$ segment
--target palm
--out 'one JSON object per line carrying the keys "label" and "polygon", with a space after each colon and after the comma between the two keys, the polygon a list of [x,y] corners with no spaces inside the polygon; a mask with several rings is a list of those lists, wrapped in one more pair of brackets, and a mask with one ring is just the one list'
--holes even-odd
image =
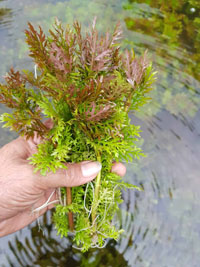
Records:
{"label": "palm", "polygon": [[[33,167],[28,164],[27,158],[33,153],[34,153],[37,145],[33,140],[26,141],[22,138],[19,138],[4,146],[1,150],[0,166],[1,166],[2,177],[0,183],[2,184],[1,188],[4,190],[0,192],[1,196],[0,215],[0,228],[5,227],[10,227],[12,232],[13,232],[24,227],[36,219],[40,215],[46,212],[48,208],[47,206],[36,213],[33,213],[32,211],[46,202],[54,189],[50,189],[44,190],[38,186],[33,180]],[[55,199],[55,193],[51,200]]]}

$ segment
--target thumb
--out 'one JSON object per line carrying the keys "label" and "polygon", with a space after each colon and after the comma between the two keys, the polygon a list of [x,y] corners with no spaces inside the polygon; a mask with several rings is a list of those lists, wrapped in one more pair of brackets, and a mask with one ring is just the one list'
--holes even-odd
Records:
{"label": "thumb", "polygon": [[87,162],[75,163],[66,163],[67,169],[60,169],[55,173],[50,173],[48,174],[44,177],[39,176],[39,183],[43,189],[62,187],[72,187],[81,185],[89,182],[95,178],[101,169],[101,165],[98,161],[94,162],[88,161]]}

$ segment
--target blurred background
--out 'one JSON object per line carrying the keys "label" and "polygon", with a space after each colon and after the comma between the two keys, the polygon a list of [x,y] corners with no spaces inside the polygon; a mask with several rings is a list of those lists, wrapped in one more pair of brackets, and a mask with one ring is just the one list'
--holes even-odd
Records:
{"label": "blurred background", "polygon": [[[0,0],[0,81],[12,65],[16,69],[33,69],[33,63],[29,57],[27,47],[24,41],[24,31],[29,20],[34,26],[41,25],[47,32],[57,17],[65,23],[72,24],[76,18],[82,23],[84,31],[97,15],[97,27],[103,35],[107,29],[112,30],[119,20],[123,29],[123,48],[134,48],[137,55],[142,54],[147,48],[155,70],[157,70],[157,81],[151,94],[152,101],[138,112],[130,115],[133,124],[140,125],[142,130],[140,144],[147,157],[127,164],[127,173],[124,180],[144,187],[144,192],[130,191],[123,192],[124,202],[121,206],[121,210],[117,216],[121,226],[125,231],[118,242],[110,240],[104,249],[99,250],[95,249],[83,254],[72,247],[71,238],[60,239],[57,235],[51,220],[50,212],[40,219],[41,230],[35,223],[16,233],[0,239],[0,266],[42,266],[49,267],[53,266],[122,267],[200,267],[200,261],[200,0],[148,0],[144,1],[124,0],[70,0],[66,1],[46,0]],[[8,130],[0,128],[0,147],[18,136]],[[0,113],[6,112],[6,108],[0,105]]]}

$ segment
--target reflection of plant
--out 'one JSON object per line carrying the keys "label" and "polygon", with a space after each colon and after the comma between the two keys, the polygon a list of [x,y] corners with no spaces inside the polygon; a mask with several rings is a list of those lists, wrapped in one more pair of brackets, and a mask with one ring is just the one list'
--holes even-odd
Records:
{"label": "reflection of plant", "polygon": [[10,15],[11,15],[11,9],[5,8],[0,8],[0,21],[4,19],[4,17],[6,17]]}
{"label": "reflection of plant", "polygon": [[180,110],[185,114],[186,112],[189,116],[193,117],[196,113],[197,109],[195,104],[197,104],[184,93],[177,93],[177,94],[173,96],[170,92],[171,91],[166,91],[163,96],[163,104],[167,105],[166,106],[166,109],[170,111],[173,114],[177,116]]}
{"label": "reflection of plant", "polygon": [[[196,82],[192,80],[192,76],[198,80],[200,71],[200,22],[198,15],[200,12],[200,5],[199,1],[191,1],[185,0],[164,2],[159,0],[154,1],[136,0],[130,0],[124,7],[124,9],[129,11],[129,15],[125,19],[126,25],[129,30],[133,30],[155,38],[157,42],[153,47],[150,47],[151,50],[155,51],[157,62],[160,77],[158,80],[159,82],[162,78],[162,82],[157,84],[158,91],[155,90],[152,94],[155,104],[150,112],[150,114],[155,114],[162,105],[168,110],[174,114],[187,111],[187,116],[194,116],[198,109],[199,100],[195,94],[195,86],[198,86]],[[163,93],[173,96],[166,101],[165,95],[161,94],[163,86],[167,90]],[[127,40],[127,44],[131,44],[129,40]]]}
{"label": "reflection of plant", "polygon": [[128,265],[122,254],[115,249],[115,241],[109,241],[106,248],[101,250],[93,249],[88,252],[84,254],[78,251],[72,247],[72,242],[71,238],[67,238],[67,242],[63,242],[59,238],[54,236],[52,233],[54,233],[53,226],[51,223],[48,223],[47,215],[44,215],[41,222],[43,226],[43,231],[38,232],[38,226],[32,226],[30,230],[31,232],[31,239],[26,236],[24,241],[23,241],[17,237],[15,238],[14,242],[9,242],[10,253],[7,256],[9,264],[8,266],[19,266],[23,267],[28,266],[56,266],[63,267],[67,266],[74,267],[101,267],[110,266],[123,267],[127,267]]}
{"label": "reflection of plant", "polygon": [[[190,51],[194,48],[198,50],[195,54],[195,59],[198,60],[198,65],[193,70],[196,77],[199,77],[200,63],[200,58],[199,53],[200,49],[199,40],[199,19],[197,15],[200,13],[200,6],[199,2],[186,0],[178,1],[174,2],[174,1],[163,2],[163,1],[158,0],[156,1],[148,1],[150,6],[159,10],[159,12],[148,12],[148,8],[144,19],[142,11],[141,10],[141,15],[139,18],[135,18],[127,17],[125,20],[128,29],[133,30],[140,31],[146,34],[149,34],[161,38],[171,46],[171,50],[175,46],[179,46],[184,47],[184,43],[189,41],[190,47]],[[146,1],[138,0],[132,1],[130,0],[131,3],[143,3],[148,2]],[[129,9],[134,8],[130,4],[124,6],[125,9]],[[192,57],[191,53],[189,57]]]}

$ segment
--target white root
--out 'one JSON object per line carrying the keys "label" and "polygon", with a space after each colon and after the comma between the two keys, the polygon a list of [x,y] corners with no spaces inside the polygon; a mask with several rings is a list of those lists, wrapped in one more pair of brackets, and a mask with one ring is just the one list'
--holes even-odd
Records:
{"label": "white root", "polygon": [[64,206],[68,205],[66,203],[66,195],[64,195],[64,201],[63,199],[64,205]]}
{"label": "white root", "polygon": [[91,248],[96,248],[101,249],[105,247],[107,245],[108,241],[109,240],[103,240],[105,241],[103,245],[101,246],[100,246],[97,244],[91,246]]}
{"label": "white root", "polygon": [[52,204],[60,202],[58,201],[60,200],[55,200],[50,202],[51,199],[56,190],[54,190],[51,194],[48,199],[44,204],[37,208],[32,211],[32,213],[34,213],[38,212],[43,209]]}
{"label": "white root", "polygon": [[80,230],[76,231],[75,231],[74,235],[75,234],[79,232],[87,230],[92,228],[94,225],[96,221],[99,216],[100,215],[98,215],[93,222],[93,223],[90,227],[84,228]]}
{"label": "white root", "polygon": [[115,191],[118,186],[119,185],[115,185],[114,189],[113,190],[112,200],[108,206],[106,205],[105,204],[104,216],[101,223],[99,224],[99,228],[100,228],[104,221],[107,213],[111,206],[114,202],[114,199]]}
{"label": "white root", "polygon": [[93,201],[94,199],[94,187],[92,182],[89,182],[86,187],[84,195],[84,207],[86,211],[88,214],[88,219],[90,217],[92,210],[92,206],[90,210],[87,209],[86,205],[86,201],[87,193],[89,185],[92,187],[93,195]]}
{"label": "white root", "polygon": [[34,76],[36,80],[37,78],[37,66],[39,65],[35,64],[34,67]]}
{"label": "white root", "polygon": [[64,204],[62,200],[61,193],[61,188],[58,188],[57,190],[59,202],[63,207]]}
{"label": "white root", "polygon": [[41,228],[40,217],[37,218],[38,232],[42,231],[43,236],[44,235],[44,231],[42,227]]}
{"label": "white root", "polygon": [[[103,248],[107,245],[108,241],[106,240],[104,240],[104,244],[101,246],[100,246],[97,244],[91,245],[91,248],[99,248],[99,249]],[[95,219],[92,225],[93,226],[87,227],[89,228],[84,228],[78,231],[75,231],[74,235],[75,234],[82,231],[90,229],[94,226],[94,224],[99,216],[99,214]],[[83,248],[77,247],[74,245],[71,246],[74,248],[79,250],[83,250],[81,249]],[[99,231],[96,232],[102,235],[106,238],[108,238],[108,237]]]}
{"label": "white root", "polygon": [[[96,245],[98,244],[92,245],[91,244],[91,248],[97,248],[101,249],[105,247],[107,245],[108,241],[104,240],[105,241],[103,245],[102,246]],[[77,247],[74,245],[72,245],[72,247],[78,250],[82,250],[82,248],[78,247]]]}

